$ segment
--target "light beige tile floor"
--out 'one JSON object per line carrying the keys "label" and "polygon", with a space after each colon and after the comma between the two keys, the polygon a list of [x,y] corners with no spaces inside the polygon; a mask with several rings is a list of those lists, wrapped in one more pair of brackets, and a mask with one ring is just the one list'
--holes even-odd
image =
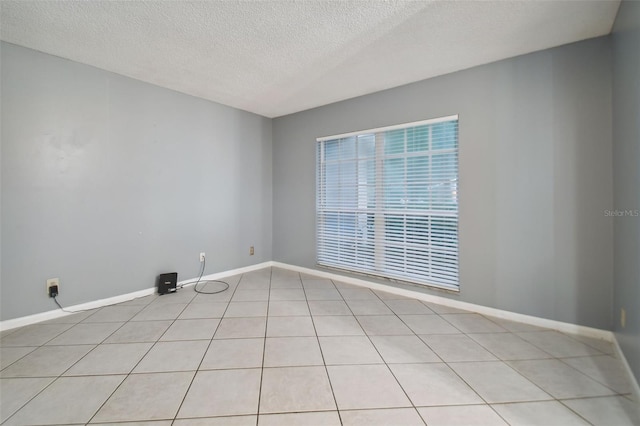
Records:
{"label": "light beige tile floor", "polygon": [[640,425],[640,406],[631,398],[631,384],[610,343],[495,318],[275,268],[268,268],[229,278],[230,289],[217,295],[196,294],[191,287],[182,289],[175,295],[151,296],[0,333],[0,421],[4,425],[57,424],[210,425],[552,425]]}

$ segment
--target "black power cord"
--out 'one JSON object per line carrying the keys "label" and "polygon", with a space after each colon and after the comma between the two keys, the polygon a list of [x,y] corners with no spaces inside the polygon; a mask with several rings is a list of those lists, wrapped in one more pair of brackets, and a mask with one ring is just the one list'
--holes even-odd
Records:
{"label": "black power cord", "polygon": [[[199,277],[194,286],[194,292],[202,294],[217,294],[226,291],[230,286],[227,282],[219,280],[209,280],[201,281],[206,265],[206,258],[202,261],[202,265]],[[197,287],[201,282],[205,285],[209,283],[220,283],[227,286],[220,290],[212,292],[208,292],[200,290],[199,291]],[[70,313],[77,313],[89,311],[98,309],[104,307],[116,305],[125,302],[120,302],[89,309],[70,311],[61,306],[57,299],[57,293],[52,297],[56,304],[63,312]],[[146,295],[137,297],[130,300],[135,300],[144,297],[149,297]],[[182,289],[186,284],[179,286],[178,288]]]}
{"label": "black power cord", "polygon": [[100,307],[86,309],[78,310],[73,311],[67,310],[63,307],[61,305],[57,300],[57,295],[51,297],[53,298],[56,304],[63,312],[70,313],[77,313],[90,311],[97,310],[104,307],[114,306],[123,303],[142,298],[146,297],[150,296],[148,295],[135,297],[135,298],[127,300],[122,302],[118,302],[106,305],[98,306]]}
{"label": "black power cord", "polygon": [[57,296],[53,296],[54,301],[59,308],[64,312],[70,313],[74,313],[83,312],[87,310],[70,311],[66,310],[67,309],[63,308],[57,300]]}
{"label": "black power cord", "polygon": [[[224,281],[218,280],[209,280],[201,281],[204,271],[206,267],[206,256],[203,260],[201,269],[199,277],[196,282],[194,286],[194,292],[202,294],[217,294],[226,291],[230,287],[228,283]],[[205,286],[209,283],[220,283],[226,285],[223,289],[211,292],[208,292],[200,290],[196,287],[202,282]],[[183,284],[178,288],[182,288],[187,284]]]}

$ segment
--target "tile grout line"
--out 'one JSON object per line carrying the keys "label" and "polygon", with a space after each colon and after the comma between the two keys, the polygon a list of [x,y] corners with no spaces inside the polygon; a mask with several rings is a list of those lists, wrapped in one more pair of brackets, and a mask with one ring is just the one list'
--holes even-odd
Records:
{"label": "tile grout line", "polygon": [[[314,329],[314,332],[318,346],[329,385],[336,409],[337,414],[340,425],[343,425],[342,416],[338,405],[337,400],[333,386],[324,355],[323,349],[318,336],[314,318],[312,314],[308,298],[307,300],[306,289],[300,273],[299,275],[301,282],[303,293],[305,295],[305,299],[310,318]],[[335,285],[331,279],[332,284],[335,288]],[[337,290],[339,294],[339,290],[335,289]]]}
{"label": "tile grout line", "polygon": [[269,318],[269,311],[271,295],[271,283],[273,276],[273,267],[270,268],[269,281],[268,293],[267,304],[267,310],[265,320],[265,326],[263,343],[262,358],[262,363],[260,371],[260,378],[258,390],[258,403],[256,409],[256,426],[258,426],[260,415],[260,406],[262,394],[262,390],[264,371],[264,366],[266,351],[266,345],[268,328]]}
{"label": "tile grout line", "polygon": [[[419,336],[409,325],[405,323],[403,319],[391,309],[400,321],[414,333],[413,335],[417,338],[438,357],[447,368],[456,376],[472,391],[484,402],[486,406],[490,408],[498,417],[502,419],[508,424],[508,423],[488,402],[482,395],[456,372],[441,356],[422,339]],[[441,314],[434,311],[432,312],[436,315],[445,321],[450,324],[462,334],[466,336],[464,332],[454,325],[444,319]],[[421,414],[411,399],[409,398],[410,402],[413,404],[416,411],[425,424],[427,424],[426,419]],[[391,373],[405,393],[406,395],[404,388],[387,363],[387,366]],[[386,304],[382,298],[375,294]]]}
{"label": "tile grout line", "polygon": [[[623,396],[624,394],[620,393],[606,384],[601,382],[595,378],[579,370],[563,360],[570,358],[590,358],[598,356],[609,356],[617,360],[617,358],[602,352],[601,350],[578,340],[572,339],[570,335],[564,333],[556,330],[549,330],[552,332],[558,333],[562,336],[567,338],[577,343],[585,345],[598,352],[597,354],[589,354],[565,357],[555,356],[534,343],[524,339],[515,332],[511,332],[511,334],[521,339],[527,343],[533,346],[537,349],[549,355],[551,358],[542,359],[534,358],[530,359],[504,360],[503,362],[513,369],[519,374],[540,388],[537,384],[530,380],[516,369],[507,363],[510,361],[514,362],[523,361],[535,361],[556,360],[569,367],[581,375],[597,383],[614,392],[614,395],[595,395],[583,397],[562,398],[557,398],[546,391],[542,389],[545,393],[549,394],[554,400],[562,403],[563,400],[569,399],[592,398],[614,396]],[[583,417],[576,412],[581,418]],[[546,329],[541,331],[546,332]],[[573,412],[571,408],[567,407]]]}
{"label": "tile grout line", "polygon": [[[493,409],[492,404],[488,403],[480,394],[449,365],[449,362],[442,360],[445,365],[466,385],[489,407],[501,418],[503,417]],[[527,378],[523,376],[519,372],[509,365],[508,365],[506,361],[497,356],[487,349],[485,348],[491,354],[496,357],[496,360],[486,361],[484,362],[498,362],[506,365],[510,368],[514,370],[514,372],[533,385],[538,388],[547,395],[549,394],[541,388],[536,384],[532,382]],[[393,314],[407,327],[408,327],[411,332],[422,341],[425,345],[431,349],[428,344],[421,339],[417,334],[400,316],[394,312]],[[469,337],[467,333],[463,331],[448,321],[444,318],[442,318],[442,314],[440,314],[434,311],[434,314],[441,318],[457,330],[460,332],[455,334],[463,335]],[[530,344],[531,343],[523,339],[514,332],[507,330],[504,332],[500,332],[500,334],[509,334],[513,335]],[[344,300],[351,311],[354,318],[360,323],[358,316],[354,314],[346,299]],[[536,402],[545,402],[543,401],[539,401],[522,401],[504,402],[504,404],[511,403]],[[391,372],[392,374],[404,392],[404,389],[395,376],[392,371]],[[383,299],[379,297],[375,291],[374,292],[382,302],[386,304]],[[432,350],[436,356],[442,359],[436,352]],[[535,347],[545,353],[547,353],[542,349]],[[553,400],[557,400],[551,395],[549,395]],[[473,361],[464,361],[467,362],[475,362]],[[370,336],[366,333],[365,331],[365,335]],[[368,316],[366,315],[359,315],[362,316]],[[390,367],[387,368],[391,371]],[[353,300],[359,300],[358,298]],[[473,338],[472,341],[476,341]],[[385,364],[388,365],[385,360]],[[550,399],[545,401],[551,401]],[[369,300],[367,299],[361,299],[364,300]],[[421,363],[415,363],[418,364],[423,364]],[[419,313],[415,315],[420,315]],[[548,354],[552,357],[554,356]],[[408,399],[412,402],[410,398]]]}
{"label": "tile grout line", "polygon": [[[125,376],[124,378],[109,395],[97,409],[93,414],[87,423],[90,423],[122,385],[133,373],[133,372],[142,361],[151,351],[156,345],[169,328],[174,324],[177,319],[177,316],[172,322],[158,338],[153,342],[148,343],[152,343],[150,347]],[[126,324],[131,323],[142,322],[144,321],[133,321],[133,318],[145,310],[149,308],[154,302],[158,300],[160,296],[156,296],[151,302],[141,309],[122,325],[118,330],[120,330]],[[178,315],[178,316],[185,310],[188,303]],[[109,337],[115,333],[114,331]],[[138,343],[144,343],[143,341]],[[150,321],[155,321],[153,320],[147,320]]]}
{"label": "tile grout line", "polygon": [[[615,395],[625,395],[619,392],[615,389],[607,384],[602,382],[599,380],[580,370],[574,366],[564,361],[567,358],[557,358],[558,361],[572,369],[572,370],[589,379],[614,392]],[[590,355],[585,358],[592,358]],[[602,396],[607,396],[606,394]]]}
{"label": "tile grout line", "polygon": [[[176,421],[180,411],[183,405],[199,371],[203,361],[207,354],[217,332],[222,322],[224,315],[229,307],[229,304],[236,292],[244,274],[243,274],[237,284],[236,284],[232,294],[222,315],[222,316],[209,340],[207,347],[203,353],[199,363],[195,370],[187,388],[178,407],[172,420],[171,419],[172,425]],[[199,295],[196,291],[196,294],[180,313],[180,316],[184,311],[195,299]],[[225,291],[230,289],[230,285]],[[194,293],[195,291],[195,284],[194,286]],[[158,341],[163,337],[161,336]]]}
{"label": "tile grout line", "polygon": [[[149,342],[128,342],[129,343],[152,343],[148,350],[145,353],[136,363],[131,370],[127,373],[122,381],[105,400],[96,411],[88,422],[92,420],[127,379],[130,375],[149,374],[157,374],[158,372],[133,373],[133,372],[146,356],[147,356],[173,324],[177,321],[179,317],[195,298],[195,296],[190,299],[190,300],[165,330],[155,341]],[[133,318],[153,304],[155,301],[159,300],[157,295],[152,302],[149,303],[137,313],[135,314],[128,320],[124,323],[138,323],[158,321],[167,321],[162,319],[158,320],[151,319],[145,320],[133,321]],[[113,344],[126,344],[127,342],[115,343]],[[161,373],[172,372],[170,371],[163,371]],[[176,302],[172,304],[180,303],[182,302]]]}
{"label": "tile grout line", "polygon": [[[59,379],[69,377],[85,377],[90,376],[98,377],[102,376],[121,375],[116,373],[112,374],[80,375],[62,376],[68,371],[88,356],[88,354],[96,350],[98,346],[110,344],[145,343],[143,342],[127,342],[105,343],[106,338],[107,339],[119,330],[126,324],[130,322],[133,323],[143,322],[147,320],[141,321],[131,321],[133,317],[132,317],[115,330],[100,343],[96,345],[88,352],[75,362],[63,372],[56,376],[49,376],[46,378],[53,378],[52,382],[46,386],[34,396],[21,406],[4,421],[6,422],[13,416],[20,411],[35,398],[47,389]],[[607,388],[610,388],[605,384],[594,378],[565,362],[565,359],[578,358],[589,358],[599,356],[611,356],[616,361],[620,361],[614,356],[606,353],[602,353],[600,349],[592,346],[587,343],[571,338],[571,336],[561,332],[557,332],[562,336],[576,342],[594,349],[596,354],[580,355],[565,357],[554,356],[550,354],[550,358],[533,358],[530,360],[536,360],[540,361],[549,360],[557,360],[574,370],[581,375],[602,385]],[[478,395],[485,405],[491,407],[494,412],[493,405],[501,405],[536,402],[545,403],[554,401],[559,403],[571,412],[576,414],[580,418],[585,419],[583,417],[565,404],[565,401],[577,400],[624,397],[625,396],[612,389],[615,393],[612,395],[596,395],[584,397],[573,397],[561,399],[555,397],[551,395],[552,400],[532,401],[514,401],[500,402],[492,404],[487,403],[485,399]],[[58,346],[74,346],[72,345],[47,345],[47,343],[77,326],[81,324],[88,324],[83,321],[92,316],[97,314],[102,309],[98,309],[89,316],[75,323],[46,342],[38,346],[32,346],[33,350],[4,367],[3,370],[17,362],[40,348],[49,346],[53,347]],[[231,300],[226,302],[225,313],[223,313],[217,326],[213,336],[209,339],[209,345],[205,351],[203,357],[200,361],[200,365],[196,369],[192,378],[191,383],[184,395],[183,400],[179,407],[173,419],[174,423],[177,419],[177,415],[187,395],[196,375],[200,370],[203,360],[207,353],[225,315],[230,306]],[[266,351],[267,325],[269,316],[269,304],[271,299],[269,290],[269,297],[267,301],[267,313],[265,321],[265,340],[263,346],[262,363],[260,389],[259,394],[258,411],[256,415],[256,422],[259,421],[260,412],[259,411],[260,398],[262,390],[262,374],[264,370],[264,366]],[[149,352],[160,340],[167,332],[170,327],[179,319],[180,313],[178,315],[161,335],[161,337],[155,340],[147,351],[130,371],[131,372],[125,374],[125,379],[122,380],[116,389],[117,390],[127,378],[133,374],[148,374],[146,373],[133,373],[133,371],[140,363]],[[303,285],[302,289],[305,295],[306,303],[309,310],[309,315],[312,320],[312,322],[325,368],[330,386],[332,386],[324,356],[317,332],[315,328],[314,316],[311,313],[309,301],[306,297],[306,289]],[[517,374],[547,394],[547,392],[535,383],[530,380],[508,363],[511,361],[527,361],[522,359],[514,360],[504,360],[496,356],[497,360],[487,361],[485,362],[499,362],[508,366]],[[518,333],[525,333],[507,329],[505,333],[499,332],[502,334],[515,336],[543,353],[547,353],[547,352],[533,343],[521,337]],[[489,353],[495,356],[493,352],[482,345],[470,336],[470,334],[483,334],[482,332],[466,333],[460,329],[460,334],[470,339],[477,344],[482,347]],[[380,352],[371,339],[371,336],[365,333],[368,339],[382,359],[386,367],[391,370],[389,365],[380,354]],[[353,310],[347,301],[343,297],[342,302],[346,304],[351,314],[350,316],[356,320],[361,326],[357,316],[353,314]],[[436,356],[446,365],[453,370],[450,365],[458,363],[454,361],[450,362],[445,361],[437,352],[433,351]],[[431,349],[428,343],[421,339],[419,335],[409,327],[412,333],[412,336],[418,337],[425,346]],[[113,392],[94,414],[91,419],[92,421],[95,416],[102,408],[106,402],[110,399],[113,394]],[[457,329],[459,329],[440,314],[434,311],[434,315],[437,315]],[[337,406],[337,401],[332,387],[331,388],[332,393],[338,414],[340,417],[340,411]],[[390,306],[375,291],[371,290],[375,293],[378,298],[388,307]],[[393,373],[393,371],[390,372],[401,388],[407,396],[406,392]],[[195,299],[195,296],[190,302],[186,304],[181,313],[191,305]],[[154,301],[141,308],[140,312],[148,308]],[[475,390],[463,379],[459,376],[461,380],[475,392]],[[228,415],[226,416],[212,416],[215,417],[233,417],[237,415]],[[416,405],[409,399],[415,411],[417,409]],[[391,309],[396,317],[400,317],[397,313]],[[483,362],[481,361],[459,361],[462,362]],[[237,284],[233,292],[239,289]],[[310,411],[313,412],[327,412],[324,410],[319,411]],[[271,290],[271,279],[270,277],[269,287]],[[282,366],[280,367],[273,367],[276,368],[286,368],[286,366]],[[401,318],[399,318],[401,322],[407,326]],[[292,315],[283,315],[283,317],[289,317]],[[501,418],[503,418],[497,412],[495,413]],[[352,409],[355,410],[368,410],[366,409]],[[387,408],[374,408],[381,410]],[[273,276],[273,270],[271,270],[271,276]],[[208,340],[206,339],[194,339],[197,340]],[[352,364],[355,365],[366,365],[364,364]],[[399,408],[397,407],[391,407],[390,409]],[[464,404],[467,405],[477,405],[475,404]],[[336,289],[341,295],[340,290]],[[368,315],[359,315],[363,317]],[[492,321],[490,319],[486,318],[488,321]],[[376,366],[381,364],[372,364]],[[155,372],[149,372],[150,375]],[[442,405],[446,407],[451,405]],[[360,299],[352,299],[356,301]],[[543,332],[548,330],[540,330]],[[229,368],[221,370],[229,370]],[[165,373],[169,371],[161,371]],[[457,374],[454,369],[454,374]]]}
{"label": "tile grout line", "polygon": [[[582,416],[562,403],[562,401],[549,393],[531,380],[522,374],[507,362],[510,361],[536,361],[553,359],[557,359],[552,355],[530,342],[517,335],[515,332],[509,331],[510,334],[520,339],[546,354],[552,358],[541,359],[537,358],[522,360],[504,360],[499,357],[488,348],[484,346],[479,342],[475,342],[482,346],[490,353],[497,358],[498,361],[510,368],[517,374],[527,381],[552,398],[551,400],[537,400],[515,401],[511,401],[492,403],[486,403],[497,415],[504,419],[508,423],[499,412],[493,408],[493,405],[502,405],[513,404],[532,403],[557,402],[566,407],[573,413],[575,413],[580,418],[584,420],[589,424],[593,424]],[[474,339],[466,333],[462,333],[474,341]],[[461,376],[460,378],[471,387]],[[494,361],[486,361],[489,362],[496,362]],[[451,369],[456,373],[455,370]]]}
{"label": "tile grout line", "polygon": [[[100,343],[94,345],[92,349],[73,363],[65,370],[56,376],[44,376],[40,378],[53,378],[51,382],[30,398],[8,417],[4,420],[3,424],[7,421],[21,410],[38,396],[55,383],[59,379],[63,377],[63,375],[92,352],[112,335],[123,327],[128,321],[124,321],[122,325],[115,330]],[[89,316],[71,325],[70,327],[62,331],[39,346],[35,346],[35,349],[19,358],[2,369],[2,371],[30,354],[43,347],[60,346],[75,346],[77,345],[46,345],[50,342],[75,327],[76,325],[84,323],[84,321],[97,313],[105,307],[97,309]],[[40,377],[15,377],[16,379],[23,378],[38,378]],[[77,346],[83,346],[86,344],[78,344]],[[15,331],[20,330],[17,327]],[[70,377],[77,377],[75,376],[67,376]]]}
{"label": "tile grout line", "polygon": [[[471,389],[477,394],[479,398],[483,400],[487,406],[491,408],[498,416],[508,423],[499,412],[493,408],[493,404],[507,404],[520,403],[539,402],[552,401],[548,400],[539,401],[541,400],[521,401],[511,401],[495,403],[490,403],[469,383],[453,368],[449,364],[477,362],[481,362],[494,363],[498,362],[510,368],[525,380],[555,400],[554,397],[517,371],[504,360],[498,356],[489,349],[468,335],[473,333],[466,333],[460,330],[461,334],[470,339],[485,349],[489,353],[494,356],[497,360],[475,361],[468,361],[450,362],[444,361],[445,363],[453,373]],[[519,338],[515,333],[508,331],[508,333],[500,333],[503,334],[511,334]],[[522,340],[526,342],[523,338]]]}
{"label": "tile grout line", "polygon": [[[354,314],[352,309],[348,302],[345,300],[346,304],[354,317],[360,326],[363,330],[364,334],[382,361],[383,361],[384,365],[398,385],[411,405],[413,409],[420,419],[426,426],[426,422],[420,414],[416,406],[411,398],[389,366],[387,362],[382,355],[375,344],[371,339],[371,337],[364,329],[357,316]],[[402,321],[396,313],[391,309],[388,306],[376,293],[370,290],[379,300],[393,312],[393,315],[401,321]],[[405,324],[406,327],[421,341],[422,341],[415,333],[414,331]],[[434,352],[435,355],[440,359],[441,359],[438,354]],[[402,408],[400,407],[393,407],[396,408]]]}
{"label": "tile grout line", "polygon": [[21,360],[36,350],[40,348],[39,346],[12,346],[6,348],[32,348],[32,350],[26,353],[10,363],[0,369],[1,372],[17,362]]}
{"label": "tile grout line", "polygon": [[[595,425],[579,413],[566,404],[565,404],[563,400],[557,399],[556,401],[562,406],[566,408],[572,413],[573,413],[577,416],[582,419],[587,423],[593,426],[595,426]],[[583,398],[575,398],[578,399],[585,399]]]}
{"label": "tile grout line", "polygon": [[[50,383],[30,398],[8,417],[2,422],[3,424],[23,409],[28,404],[50,387],[60,379],[63,378],[63,375],[79,362],[91,353],[101,344],[112,335],[123,327],[126,322],[123,322],[119,327],[107,336],[98,344],[89,344],[95,346],[84,355],[74,362],[66,369],[56,376],[48,376],[50,377],[54,377]],[[72,329],[83,322],[81,320],[44,343],[30,353],[34,352],[40,348],[48,346],[47,343],[50,342],[64,333]],[[84,344],[68,344],[66,345],[58,345],[61,346],[81,346]],[[88,316],[90,317],[96,313],[103,308],[99,308],[92,314]],[[91,417],[89,421],[92,419],[102,406],[102,404],[95,413]],[[77,376],[68,376],[72,378]],[[116,389],[120,386],[121,382],[116,388]],[[51,346],[59,346],[57,345],[48,345]],[[126,375],[124,380],[126,379]]]}

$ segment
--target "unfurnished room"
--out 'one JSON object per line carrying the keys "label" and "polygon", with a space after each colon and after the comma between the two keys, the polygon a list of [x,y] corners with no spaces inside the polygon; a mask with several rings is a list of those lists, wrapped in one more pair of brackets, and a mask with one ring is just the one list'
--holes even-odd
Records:
{"label": "unfurnished room", "polygon": [[640,425],[640,1],[273,0],[221,1],[0,0],[0,425],[172,425],[335,426]]}

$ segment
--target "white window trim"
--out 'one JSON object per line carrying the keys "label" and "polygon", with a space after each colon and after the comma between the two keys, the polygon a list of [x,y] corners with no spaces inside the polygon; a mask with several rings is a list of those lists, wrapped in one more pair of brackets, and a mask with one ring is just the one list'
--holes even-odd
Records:
{"label": "white window trim", "polygon": [[[396,276],[386,276],[383,274],[378,274],[374,271],[359,269],[356,265],[352,268],[335,265],[329,265],[318,261],[317,265],[324,268],[339,270],[351,273],[375,277],[393,282],[404,283],[425,287],[431,287],[443,290],[458,292],[460,291],[459,272],[459,241],[456,252],[458,276],[456,285],[444,283],[433,283],[422,281],[416,282],[407,277],[403,278]],[[400,124],[350,132],[335,135],[320,137],[316,138],[316,143],[366,134],[374,134],[379,135],[383,132],[420,126],[436,124],[442,122],[459,121],[459,116],[457,114],[441,117]],[[317,213],[321,210],[316,206],[316,237],[319,237],[318,218]],[[376,219],[375,228],[385,225],[379,221],[380,216],[376,215]],[[450,215],[459,219],[459,205],[457,210]],[[447,215],[446,211],[438,211],[438,215],[444,216]],[[320,190],[320,185],[317,181],[316,187],[316,191]],[[455,151],[459,152],[459,141]],[[408,158],[406,151],[403,158]],[[457,230],[460,223],[457,221]],[[377,149],[380,145],[376,142]],[[379,199],[379,194],[375,197]],[[425,215],[430,215],[426,211]],[[324,149],[324,143],[321,148]],[[315,164],[318,165],[318,159]],[[316,249],[318,246],[316,242]]]}
{"label": "white window trim", "polygon": [[374,133],[394,130],[417,126],[435,124],[448,121],[459,120],[459,116],[457,114],[448,116],[418,121],[395,125],[363,130],[356,131],[334,135],[316,138],[316,141],[319,142],[336,139],[359,135],[365,133]]}

